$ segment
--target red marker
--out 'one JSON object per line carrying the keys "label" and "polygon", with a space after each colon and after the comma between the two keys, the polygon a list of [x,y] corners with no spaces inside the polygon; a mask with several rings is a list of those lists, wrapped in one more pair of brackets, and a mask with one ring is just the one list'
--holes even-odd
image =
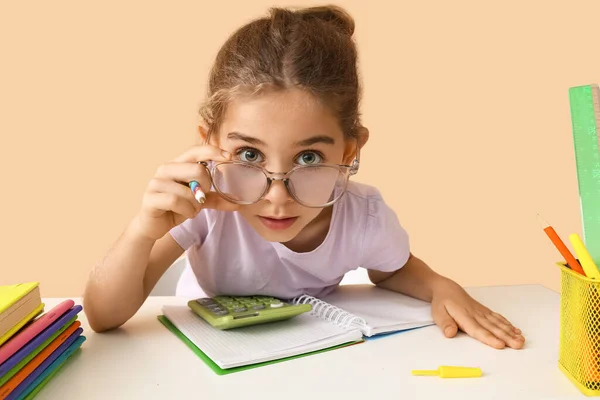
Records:
{"label": "red marker", "polygon": [[566,246],[552,227],[545,222],[538,214],[538,218],[543,227],[544,231],[558,250],[565,260],[570,268],[584,276],[586,275],[580,264]]}

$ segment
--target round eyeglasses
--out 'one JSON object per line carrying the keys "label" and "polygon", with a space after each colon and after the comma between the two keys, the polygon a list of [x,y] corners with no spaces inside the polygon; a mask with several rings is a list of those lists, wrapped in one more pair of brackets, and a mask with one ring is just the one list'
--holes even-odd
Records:
{"label": "round eyeglasses", "polygon": [[227,200],[236,204],[247,205],[255,203],[263,199],[274,181],[279,180],[283,182],[289,194],[295,201],[304,206],[314,208],[320,208],[332,205],[344,194],[350,176],[357,173],[359,162],[355,159],[352,165],[327,164],[298,165],[285,173],[277,173],[271,172],[258,165],[242,161],[206,162],[201,162],[209,171],[214,189]]}

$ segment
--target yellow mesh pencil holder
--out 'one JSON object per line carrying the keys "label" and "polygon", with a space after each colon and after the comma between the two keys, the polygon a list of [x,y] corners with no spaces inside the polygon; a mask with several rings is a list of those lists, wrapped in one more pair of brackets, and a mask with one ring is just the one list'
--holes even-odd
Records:
{"label": "yellow mesh pencil holder", "polygon": [[600,396],[600,280],[588,278],[566,267],[565,262],[559,262],[561,277],[560,318],[559,368],[582,393],[588,396]]}

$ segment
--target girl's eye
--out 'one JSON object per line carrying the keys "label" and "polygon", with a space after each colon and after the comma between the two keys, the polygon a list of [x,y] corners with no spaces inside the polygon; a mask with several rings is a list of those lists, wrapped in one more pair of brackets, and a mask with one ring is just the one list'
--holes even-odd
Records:
{"label": "girl's eye", "polygon": [[243,149],[238,152],[238,155],[242,161],[252,163],[258,163],[262,162],[261,154],[257,151],[252,149]]}
{"label": "girl's eye", "polygon": [[317,164],[322,162],[322,158],[318,153],[314,152],[306,152],[304,153],[303,153],[299,156],[298,161],[300,164],[305,165]]}

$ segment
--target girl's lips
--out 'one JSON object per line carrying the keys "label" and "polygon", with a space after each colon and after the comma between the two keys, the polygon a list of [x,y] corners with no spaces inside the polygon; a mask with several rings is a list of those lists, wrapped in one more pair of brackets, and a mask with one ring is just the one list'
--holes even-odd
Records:
{"label": "girl's lips", "polygon": [[287,229],[292,226],[298,217],[280,218],[273,218],[258,216],[259,220],[268,228],[274,230],[283,230]]}

